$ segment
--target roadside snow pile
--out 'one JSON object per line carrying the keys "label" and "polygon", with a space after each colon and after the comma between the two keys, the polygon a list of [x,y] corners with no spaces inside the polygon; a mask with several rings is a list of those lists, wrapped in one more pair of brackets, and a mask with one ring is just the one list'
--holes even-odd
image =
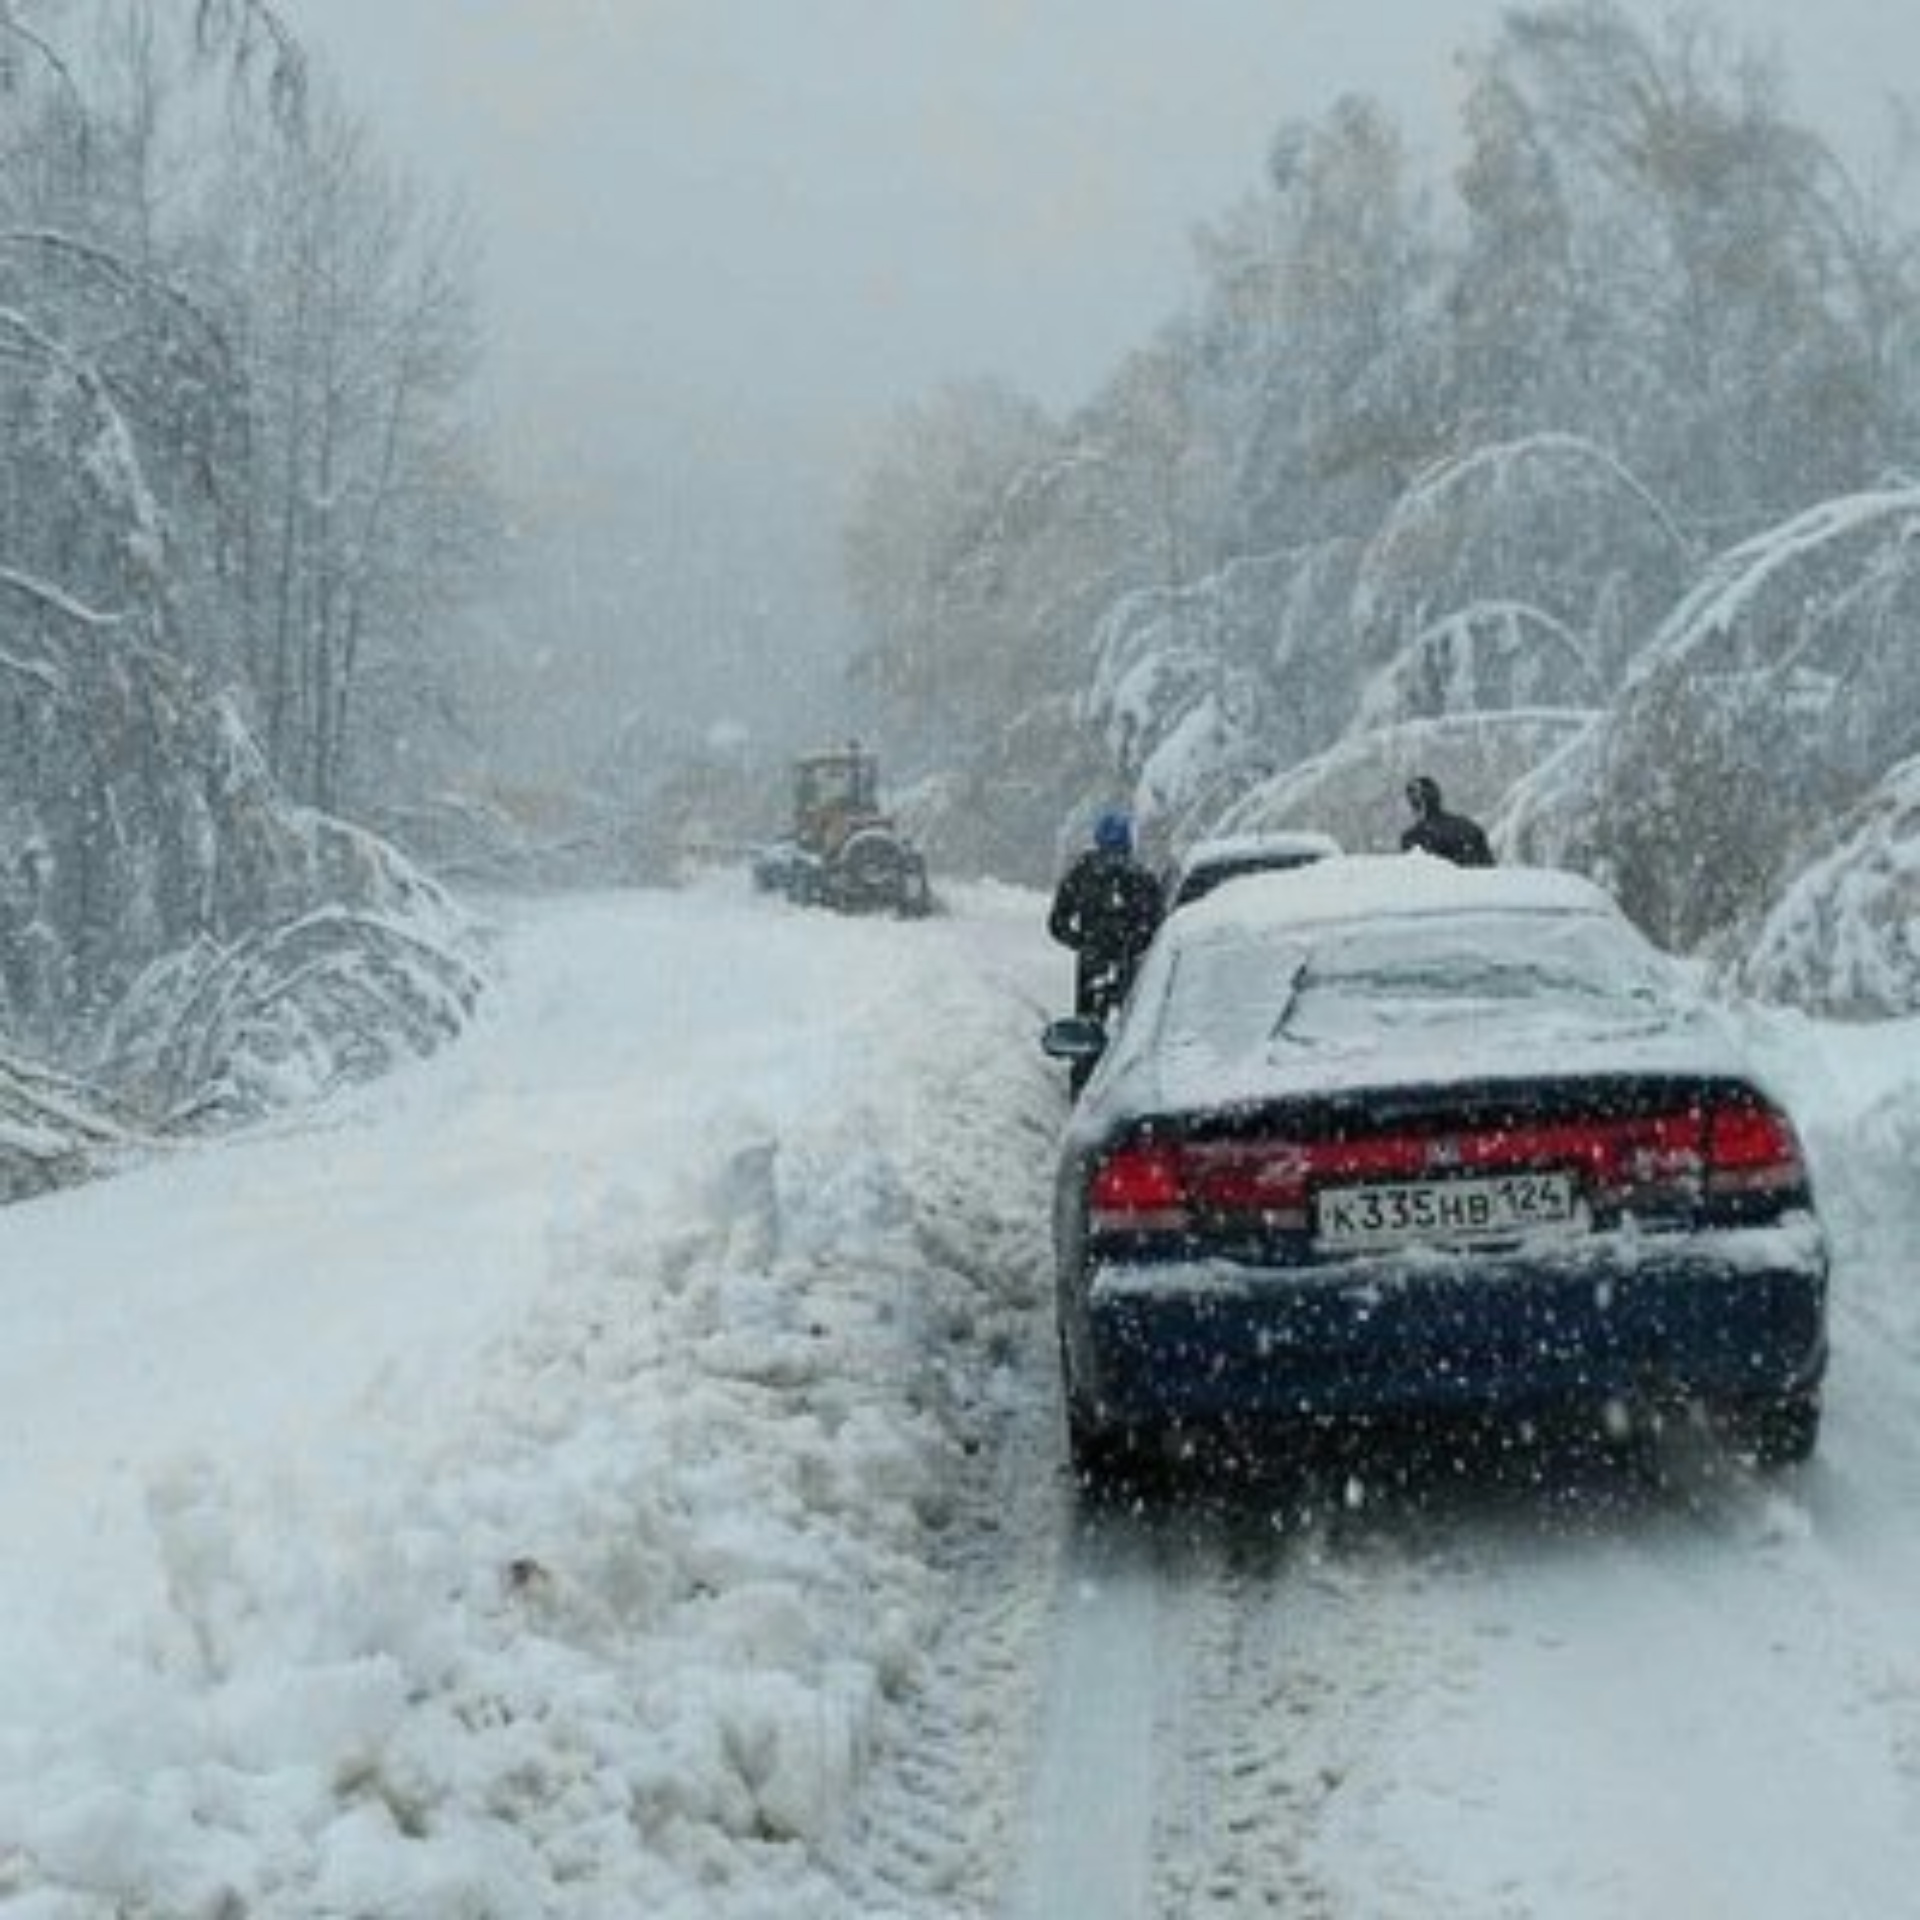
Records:
{"label": "roadside snow pile", "polygon": [[[537,1099],[556,1137],[588,1115],[611,1165],[529,1149],[528,1173],[572,1194],[523,1318],[446,1408],[389,1390],[302,1458],[264,1471],[188,1458],[149,1482],[154,1590],[109,1672],[75,1672],[58,1715],[0,1715],[0,1904],[29,1920],[99,1920],[136,1911],[182,1916],[647,1916],[652,1920],[845,1916],[849,1898],[827,1864],[894,1705],[910,1694],[943,1610],[939,1541],[1004,1412],[1006,1354],[1029,1345],[1043,1308],[1045,1177],[1059,1106],[1020,1002],[985,983],[935,924],[851,923],[740,906],[727,996],[815,997],[779,973],[803,939],[824,956],[815,1018],[720,1030],[724,1064],[684,1100],[673,1072],[576,1087],[563,1068]],[[671,1163],[620,1165],[621,1125],[637,1140],[675,1137]],[[559,976],[535,996],[578,1021]],[[457,1285],[461,1221],[448,1219],[449,1269]]]}

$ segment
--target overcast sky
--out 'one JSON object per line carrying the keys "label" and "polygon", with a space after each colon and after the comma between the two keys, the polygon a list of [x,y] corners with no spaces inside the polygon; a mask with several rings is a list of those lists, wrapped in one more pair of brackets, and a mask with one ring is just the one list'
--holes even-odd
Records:
{"label": "overcast sky", "polygon": [[[664,450],[772,484],[812,486],[823,517],[875,422],[949,378],[994,372],[1057,408],[1079,400],[1191,292],[1190,231],[1256,184],[1271,133],[1285,117],[1318,117],[1343,90],[1377,94],[1438,157],[1458,85],[1453,49],[1489,37],[1493,0],[281,0],[392,148],[430,183],[465,193],[486,242],[486,299],[509,458],[530,471],[590,476]],[[1836,138],[1879,117],[1883,89],[1920,81],[1912,0],[1726,0],[1719,17],[1781,51],[1803,113]]]}
{"label": "overcast sky", "polygon": [[1256,180],[1265,142],[1284,111],[1310,111],[1344,85],[1379,86],[1401,96],[1451,85],[1441,36],[1385,31],[1342,54],[1353,6],[1276,0],[374,0],[301,0],[306,35],[331,53],[355,97],[429,173],[465,183],[490,237],[492,291],[503,370],[517,393],[555,394],[612,376],[620,395],[789,426],[910,399],[950,375],[994,370],[1053,403],[1079,398],[1184,292],[1190,227]]}
{"label": "overcast sky", "polygon": [[[995,370],[1052,403],[1078,399],[1190,289],[1188,232],[1256,182],[1267,140],[1283,116],[1319,114],[1343,90],[1376,92],[1424,137],[1439,138],[1458,84],[1452,49],[1486,37],[1498,8],[1475,0],[287,0],[288,9],[397,149],[432,179],[467,190],[488,236],[490,293],[503,376],[531,395],[595,388],[603,423],[609,375],[620,393],[780,421],[910,398],[949,375]],[[1896,50],[1920,46],[1908,0],[1729,0],[1720,17],[1781,47],[1806,111],[1823,124],[1872,115],[1880,87],[1902,84]]]}

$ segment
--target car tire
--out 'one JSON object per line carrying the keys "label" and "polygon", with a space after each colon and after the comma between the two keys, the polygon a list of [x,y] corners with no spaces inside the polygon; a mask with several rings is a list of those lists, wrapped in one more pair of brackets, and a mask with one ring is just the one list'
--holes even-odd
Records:
{"label": "car tire", "polygon": [[850,836],[833,863],[833,889],[839,905],[848,912],[903,910],[909,896],[910,870],[908,857],[898,840],[880,828],[866,828]]}
{"label": "car tire", "polygon": [[1821,1395],[1814,1391],[1743,1403],[1732,1411],[1729,1426],[1734,1443],[1742,1451],[1750,1454],[1761,1470],[1777,1470],[1806,1463],[1816,1450],[1822,1415]]}

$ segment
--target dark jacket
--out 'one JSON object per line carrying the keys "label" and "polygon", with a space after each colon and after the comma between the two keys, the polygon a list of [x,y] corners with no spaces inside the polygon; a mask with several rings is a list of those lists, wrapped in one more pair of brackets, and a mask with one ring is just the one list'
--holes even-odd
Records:
{"label": "dark jacket", "polygon": [[1406,851],[1421,850],[1464,867],[1490,867],[1497,863],[1482,827],[1467,816],[1437,808],[1421,815],[1402,835],[1401,846]]}
{"label": "dark jacket", "polygon": [[1077,857],[1061,880],[1049,912],[1048,931],[1055,940],[1077,951],[1076,1011],[1102,1019],[1124,998],[1140,959],[1163,917],[1163,892],[1156,876],[1129,855],[1095,848]]}

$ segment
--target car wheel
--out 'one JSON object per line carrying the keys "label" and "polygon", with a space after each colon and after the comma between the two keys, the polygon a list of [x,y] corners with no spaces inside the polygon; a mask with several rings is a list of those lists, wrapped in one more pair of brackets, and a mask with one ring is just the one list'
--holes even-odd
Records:
{"label": "car wheel", "polygon": [[1805,1463],[1816,1450],[1822,1414],[1821,1398],[1815,1391],[1742,1404],[1733,1410],[1729,1423],[1731,1435],[1737,1447],[1751,1454],[1756,1465],[1766,1471]]}

